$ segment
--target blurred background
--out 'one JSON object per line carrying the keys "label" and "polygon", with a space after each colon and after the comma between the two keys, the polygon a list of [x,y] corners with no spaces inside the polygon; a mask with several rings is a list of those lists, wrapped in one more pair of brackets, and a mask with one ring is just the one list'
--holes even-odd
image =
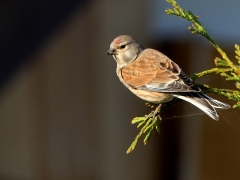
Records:
{"label": "blurred background", "polygon": [[[156,48],[167,55],[176,62],[189,74],[214,67],[213,59],[218,55],[213,47],[202,37],[193,35],[186,29],[190,24],[184,20],[165,14],[164,10],[172,7],[163,0],[154,0],[144,1],[134,0],[130,1],[100,0],[49,0],[33,1],[25,0],[2,0],[0,4],[0,158],[0,180],[79,180],[126,180],[131,179],[146,180],[211,180],[240,179],[240,125],[240,115],[237,110],[231,110],[220,112],[220,121],[216,122],[205,115],[169,119],[161,123],[161,134],[154,133],[149,143],[145,147],[141,141],[130,155],[126,155],[125,152],[139,131],[135,125],[131,125],[130,120],[137,116],[142,116],[149,113],[150,109],[145,106],[145,102],[135,96],[121,84],[115,72],[116,64],[113,58],[105,55],[112,40],[118,35],[125,34],[133,36],[146,47]],[[195,13],[211,35],[230,56],[234,58],[234,43],[240,44],[240,37],[239,13],[240,2],[236,0],[191,1],[183,0],[178,0],[180,6]],[[186,116],[197,110],[184,104],[176,105],[170,115]],[[204,81],[215,87],[230,87],[231,83],[225,85],[223,80],[208,76]],[[233,103],[220,98],[220,100],[233,104]]]}

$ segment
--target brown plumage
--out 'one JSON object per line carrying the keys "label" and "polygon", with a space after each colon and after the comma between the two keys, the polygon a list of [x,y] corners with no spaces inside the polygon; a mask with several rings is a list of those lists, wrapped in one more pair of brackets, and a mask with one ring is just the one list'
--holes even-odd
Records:
{"label": "brown plumage", "polygon": [[170,101],[175,97],[182,99],[191,103],[203,111],[212,118],[216,120],[219,118],[215,109],[217,108],[227,109],[231,107],[229,105],[216,100],[200,92],[201,90],[193,86],[191,80],[181,69],[178,65],[166,56],[158,51],[153,49],[145,49],[134,39],[130,36],[126,35],[122,35],[114,39],[107,54],[112,55],[117,63],[117,74],[120,80],[129,90],[142,99],[152,103],[161,104]]}

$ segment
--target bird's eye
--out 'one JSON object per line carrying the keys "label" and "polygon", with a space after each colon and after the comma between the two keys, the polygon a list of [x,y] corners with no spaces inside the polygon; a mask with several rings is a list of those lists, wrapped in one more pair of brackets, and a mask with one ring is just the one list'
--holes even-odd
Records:
{"label": "bird's eye", "polygon": [[121,44],[120,49],[124,49],[126,46],[127,45],[122,45]]}

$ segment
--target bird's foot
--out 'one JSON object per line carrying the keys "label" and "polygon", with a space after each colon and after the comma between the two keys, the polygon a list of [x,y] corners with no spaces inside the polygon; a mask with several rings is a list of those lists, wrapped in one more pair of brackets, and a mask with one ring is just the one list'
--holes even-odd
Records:
{"label": "bird's foot", "polygon": [[161,120],[160,111],[160,107],[161,109],[162,104],[157,104],[159,105],[151,103],[147,102],[146,105],[147,106],[153,109],[154,108],[156,109],[154,110],[149,114],[144,116],[147,118],[145,119],[152,118],[152,120],[154,120],[156,116],[160,119],[158,120]]}
{"label": "bird's foot", "polygon": [[152,118],[153,116],[153,121],[157,115],[158,117],[161,121],[160,113],[160,109],[162,105],[163,104],[159,104],[156,108],[154,112],[153,113]]}
{"label": "bird's foot", "polygon": [[132,124],[138,124],[137,127],[140,128],[141,126],[141,129],[139,133],[133,142],[130,146],[127,151],[127,153],[129,153],[134,150],[137,143],[141,137],[145,134],[145,137],[143,141],[145,145],[146,144],[147,144],[154,129],[156,129],[157,132],[160,133],[160,121],[161,119],[160,114],[161,108],[161,104],[157,105],[148,103],[147,107],[148,106],[152,107],[150,108],[156,108],[152,112],[147,115],[146,115],[143,117],[136,117],[132,120]]}

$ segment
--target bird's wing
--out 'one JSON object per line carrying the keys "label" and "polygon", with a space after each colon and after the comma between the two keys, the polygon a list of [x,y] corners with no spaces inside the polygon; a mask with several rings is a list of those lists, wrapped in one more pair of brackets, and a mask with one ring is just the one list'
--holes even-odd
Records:
{"label": "bird's wing", "polygon": [[121,74],[124,81],[133,88],[157,92],[189,92],[200,91],[194,88],[191,82],[191,79],[187,77],[187,75],[180,69],[178,65],[171,60],[169,58],[158,51],[151,49],[145,49],[137,58],[135,61],[121,70]]}

